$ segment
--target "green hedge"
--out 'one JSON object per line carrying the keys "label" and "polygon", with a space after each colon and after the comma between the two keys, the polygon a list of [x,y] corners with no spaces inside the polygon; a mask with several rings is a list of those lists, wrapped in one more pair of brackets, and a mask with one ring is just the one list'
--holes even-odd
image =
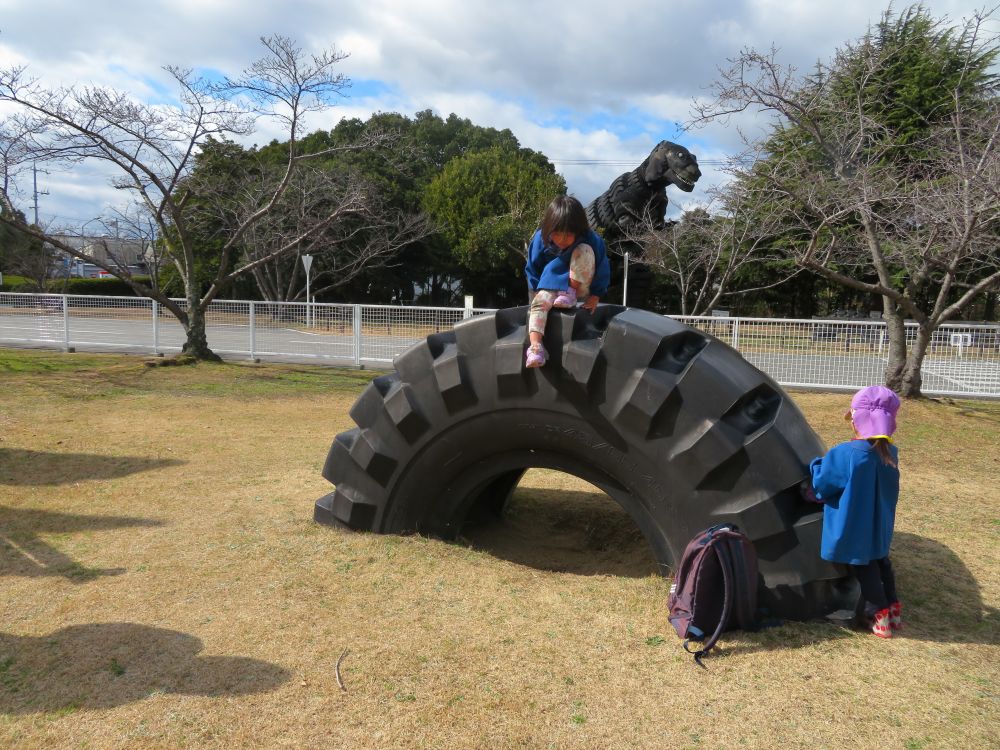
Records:
{"label": "green hedge", "polygon": [[[49,291],[62,294],[77,295],[116,296],[136,296],[133,290],[122,280],[115,278],[71,278],[63,280],[52,280],[48,285]],[[133,278],[136,282],[148,285],[150,280],[148,276],[134,276]]]}
{"label": "green hedge", "polygon": [[[136,296],[133,290],[122,280],[115,278],[70,278],[48,280],[47,289],[49,293],[76,295],[115,296]],[[4,283],[0,285],[0,292],[12,292],[29,293],[38,291],[34,281],[28,278],[4,274]],[[135,281],[148,285],[150,280],[148,276],[134,276]]]}
{"label": "green hedge", "polygon": [[25,277],[5,273],[3,276],[3,282],[0,286],[0,292],[32,292],[37,291],[34,281]]}

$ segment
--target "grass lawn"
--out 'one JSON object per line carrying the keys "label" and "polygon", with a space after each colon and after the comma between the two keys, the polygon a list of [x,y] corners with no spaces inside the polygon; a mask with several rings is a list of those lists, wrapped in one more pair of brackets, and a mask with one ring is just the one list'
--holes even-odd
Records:
{"label": "grass lawn", "polygon": [[[694,666],[665,619],[668,581],[652,575],[653,559],[628,517],[597,489],[559,473],[532,470],[521,484],[505,522],[468,533],[461,543],[349,533],[313,524],[312,503],[331,488],[320,474],[333,435],[352,426],[347,411],[372,374],[298,366],[229,364],[150,368],[129,357],[0,350],[0,748],[157,748],[310,747],[337,748],[983,748],[1000,746],[1000,489],[1000,402],[904,403],[899,432],[903,489],[892,552],[908,624],[904,635],[887,641],[822,622],[800,623],[724,638],[705,671]],[[793,396],[828,444],[846,439],[846,395],[798,393]]]}

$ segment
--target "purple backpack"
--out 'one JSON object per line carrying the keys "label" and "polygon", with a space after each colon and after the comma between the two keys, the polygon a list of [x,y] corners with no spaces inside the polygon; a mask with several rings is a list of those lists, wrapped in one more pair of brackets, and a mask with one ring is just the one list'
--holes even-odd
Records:
{"label": "purple backpack", "polygon": [[[680,561],[668,599],[669,619],[679,636],[684,639],[684,647],[701,667],[701,657],[714,646],[723,631],[729,629],[756,629],[758,575],[757,556],[751,541],[733,524],[722,524],[700,532],[688,544]],[[692,641],[700,642],[700,649],[694,652],[689,646]]]}

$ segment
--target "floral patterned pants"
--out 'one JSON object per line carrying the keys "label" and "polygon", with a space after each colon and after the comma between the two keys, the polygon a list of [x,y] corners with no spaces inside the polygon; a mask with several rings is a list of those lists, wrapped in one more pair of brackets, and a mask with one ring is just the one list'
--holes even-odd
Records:
{"label": "floral patterned pants", "polygon": [[[585,300],[589,295],[589,288],[595,272],[595,257],[593,249],[589,244],[582,243],[573,250],[570,262],[570,279],[578,283],[577,296],[580,301]],[[547,318],[553,302],[562,290],[537,289],[530,301],[528,332],[535,332],[544,334]]]}

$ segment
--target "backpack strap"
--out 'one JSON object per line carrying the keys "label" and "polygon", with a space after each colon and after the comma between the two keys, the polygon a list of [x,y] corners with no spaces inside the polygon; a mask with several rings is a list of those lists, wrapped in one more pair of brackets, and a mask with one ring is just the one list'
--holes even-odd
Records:
{"label": "backpack strap", "polygon": [[755,628],[756,620],[756,615],[750,603],[750,593],[747,589],[752,584],[748,578],[748,573],[742,538],[733,536],[726,539],[727,551],[730,555],[734,576],[734,616],[736,625],[742,629],[750,630]]}
{"label": "backpack strap", "polygon": [[700,651],[692,651],[689,647],[690,639],[686,639],[683,643],[684,649],[694,655],[695,662],[704,669],[705,667],[701,660],[702,656],[713,647],[725,629],[731,612],[734,598],[733,585],[732,557],[726,547],[726,540],[723,538],[718,540],[714,539],[711,545],[719,560],[723,578],[723,610],[718,624],[714,632],[702,643]]}

